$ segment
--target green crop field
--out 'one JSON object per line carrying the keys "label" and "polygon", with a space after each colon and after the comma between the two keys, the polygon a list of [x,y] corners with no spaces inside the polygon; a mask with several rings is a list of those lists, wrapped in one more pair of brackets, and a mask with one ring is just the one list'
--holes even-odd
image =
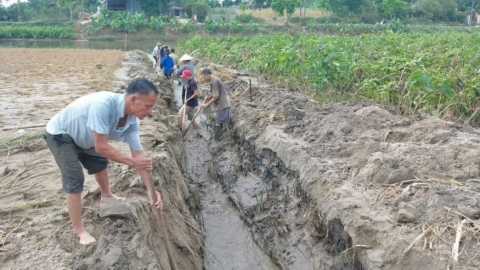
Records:
{"label": "green crop field", "polygon": [[472,117],[472,122],[480,123],[479,113],[473,115],[480,104],[480,61],[477,46],[480,42],[480,35],[471,33],[437,33],[433,34],[411,33],[385,33],[354,36],[342,36],[309,34],[289,35],[263,35],[244,37],[224,37],[218,38],[195,36],[179,44],[184,52],[198,49],[197,55],[222,64],[228,64],[256,74],[263,74],[278,85],[296,89],[311,95],[321,102],[339,101],[351,98],[366,99],[388,106],[394,106],[401,112],[407,114],[420,109],[438,117],[465,121]]}
{"label": "green crop field", "polygon": [[0,25],[0,38],[8,39],[9,38],[26,38],[43,39],[47,38],[54,39],[75,39],[75,30],[73,26],[69,25],[65,26],[55,25]]}

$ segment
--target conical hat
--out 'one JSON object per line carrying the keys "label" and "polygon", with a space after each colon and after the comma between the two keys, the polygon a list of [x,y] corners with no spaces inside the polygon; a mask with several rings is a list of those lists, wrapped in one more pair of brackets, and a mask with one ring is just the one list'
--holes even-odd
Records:
{"label": "conical hat", "polygon": [[193,60],[193,57],[189,56],[191,55],[185,54],[179,59],[180,62],[184,61]]}

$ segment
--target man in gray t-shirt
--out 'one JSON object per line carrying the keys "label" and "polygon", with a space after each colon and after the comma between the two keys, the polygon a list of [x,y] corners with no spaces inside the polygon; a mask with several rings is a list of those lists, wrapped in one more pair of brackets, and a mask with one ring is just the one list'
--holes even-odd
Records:
{"label": "man in gray t-shirt", "polygon": [[202,104],[202,108],[206,108],[212,105],[215,112],[215,139],[220,140],[223,135],[222,124],[228,124],[230,120],[230,101],[228,95],[224,86],[220,79],[213,75],[211,69],[205,69],[201,72],[204,79],[210,82],[210,95],[205,98],[206,103]]}
{"label": "man in gray t-shirt", "polygon": [[[136,168],[147,189],[150,202],[161,208],[162,204],[160,195],[157,191],[155,201],[150,194],[153,187],[149,184],[147,172],[152,170],[152,160],[146,157],[141,145],[139,135],[139,121],[151,113],[154,105],[158,99],[158,91],[155,85],[145,79],[140,78],[132,81],[128,86],[125,94],[120,94],[104,91],[90,94],[79,98],[51,118],[47,125],[44,137],[51,152],[61,172],[63,189],[66,193],[68,210],[74,233],[78,235],[81,244],[85,245],[96,241],[85,229],[81,220],[81,194],[84,182],[83,167],[87,170],[89,174],[93,174],[100,188],[102,199],[120,199],[110,192],[107,167],[109,159]],[[128,143],[131,151],[131,157],[124,154],[107,142],[111,140],[116,140]]]}

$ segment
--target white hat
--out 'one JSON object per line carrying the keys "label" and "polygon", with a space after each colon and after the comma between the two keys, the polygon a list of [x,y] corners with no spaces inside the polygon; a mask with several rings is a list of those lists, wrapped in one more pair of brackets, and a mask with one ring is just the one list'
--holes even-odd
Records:
{"label": "white hat", "polygon": [[193,57],[189,56],[191,55],[185,54],[178,60],[181,62],[186,61],[193,60]]}

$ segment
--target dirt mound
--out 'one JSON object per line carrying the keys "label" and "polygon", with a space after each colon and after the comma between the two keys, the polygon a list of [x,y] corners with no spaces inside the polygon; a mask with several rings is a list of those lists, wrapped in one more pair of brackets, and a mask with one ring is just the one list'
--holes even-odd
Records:
{"label": "dirt mound", "polygon": [[[283,89],[274,89],[249,77],[239,76],[228,83],[232,100],[233,136],[220,144],[214,143],[210,148],[214,156],[215,171],[232,200],[244,215],[258,245],[268,253],[285,269],[307,269],[313,266],[328,269],[442,269],[456,265],[462,269],[479,269],[480,261],[475,252],[480,234],[480,186],[478,150],[480,146],[480,134],[474,129],[421,114],[410,117],[401,117],[394,112],[371,103],[354,101],[328,105],[322,105],[298,93]],[[456,241],[457,229],[462,221],[461,239],[454,250],[460,254],[456,263],[452,258],[452,247]],[[251,97],[248,80],[253,82]]]}
{"label": "dirt mound", "polygon": [[[4,229],[0,230],[0,263],[4,269],[170,269],[163,239],[160,235],[156,213],[146,201],[146,191],[136,171],[121,164],[111,163],[109,168],[112,189],[114,193],[127,199],[127,203],[115,202],[100,202],[99,192],[95,185],[84,197],[83,219],[87,228],[97,240],[96,245],[80,246],[71,230],[71,225],[65,211],[45,211],[43,217],[38,219],[30,219],[27,212],[22,212],[17,209],[0,212]],[[141,138],[147,153],[154,161],[154,179],[157,188],[161,191],[164,204],[164,216],[171,244],[179,269],[201,269],[203,264],[202,252],[203,236],[196,222],[190,214],[187,204],[190,194],[182,172],[185,167],[180,132],[171,120],[169,107],[173,104],[173,95],[171,85],[155,74],[153,69],[148,69],[151,65],[145,63],[145,56],[138,52],[128,52],[123,62],[122,67],[117,73],[116,91],[122,92],[129,80],[138,77],[145,77],[151,80],[159,87],[160,99],[154,108],[154,114],[148,119],[142,121]],[[56,205],[64,204],[61,188],[61,183],[58,179],[57,197],[50,200]],[[51,164],[42,170],[55,168]],[[47,151],[43,158],[50,158]],[[122,150],[127,151],[128,146],[123,146]]]}

